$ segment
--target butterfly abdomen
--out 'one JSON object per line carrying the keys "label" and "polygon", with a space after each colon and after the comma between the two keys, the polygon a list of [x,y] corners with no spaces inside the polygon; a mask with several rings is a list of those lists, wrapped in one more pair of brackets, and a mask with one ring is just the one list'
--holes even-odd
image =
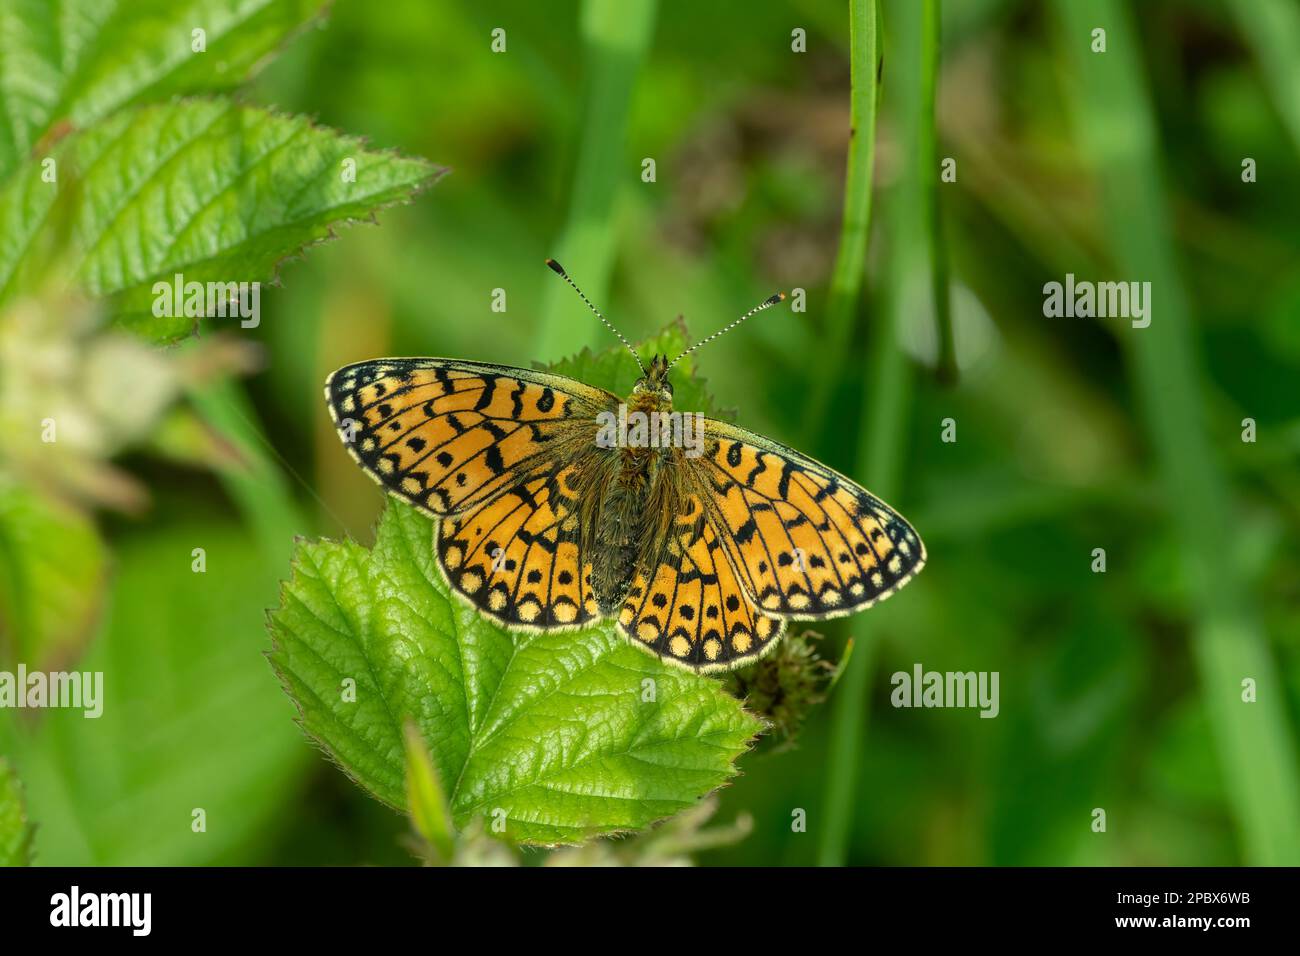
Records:
{"label": "butterfly abdomen", "polygon": [[[663,449],[634,445],[618,448],[617,463],[610,470],[608,479],[598,496],[600,502],[590,526],[589,537],[592,542],[592,589],[602,615],[612,615],[622,604],[630,586],[654,516],[650,500],[655,474],[663,456]],[[628,411],[650,414],[671,408],[671,402],[652,392],[635,392],[628,400]]]}
{"label": "butterfly abdomen", "polygon": [[648,483],[629,459],[616,473],[605,489],[592,529],[592,588],[602,615],[612,614],[621,604],[629,587],[643,533]]}

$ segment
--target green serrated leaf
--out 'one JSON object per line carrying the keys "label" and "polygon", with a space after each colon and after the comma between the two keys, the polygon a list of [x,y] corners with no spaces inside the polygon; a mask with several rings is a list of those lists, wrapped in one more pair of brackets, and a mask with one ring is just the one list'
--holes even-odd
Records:
{"label": "green serrated leaf", "polygon": [[[177,273],[187,282],[273,281],[280,261],[330,236],[337,225],[370,218],[376,210],[404,201],[436,180],[443,171],[427,161],[366,149],[359,140],[296,118],[222,100],[188,100],[125,110],[64,142],[57,152],[60,187],[42,181],[35,160],[22,165],[0,192],[0,227],[9,227],[0,243],[0,297],[11,291],[43,249],[41,231],[66,231],[68,249],[61,252],[81,289],[110,299],[110,311],[123,323],[153,338],[167,340],[191,332],[193,320],[182,315],[155,316],[156,283],[173,284]],[[171,313],[184,311],[173,295]]]}
{"label": "green serrated leaf", "polygon": [[21,785],[16,774],[5,758],[0,757],[0,867],[27,866],[31,864],[32,828],[27,818]]}
{"label": "green serrated leaf", "polygon": [[[587,347],[577,354],[546,366],[548,370],[609,391],[618,396],[627,396],[642,373],[632,355],[625,348],[615,347],[597,352]],[[696,375],[693,357],[688,357],[675,367],[671,375],[674,392],[674,407],[680,411],[697,411],[716,418],[731,419],[731,412],[719,408],[706,387],[705,380]],[[678,320],[671,323],[655,335],[636,344],[635,348],[643,363],[648,364],[655,355],[665,355],[670,361],[686,349],[689,343],[685,322]]]}
{"label": "green serrated leaf", "polygon": [[409,506],[390,499],[371,552],[352,542],[301,543],[279,607],[270,615],[273,666],[300,711],[301,724],[359,784],[396,809],[405,806],[404,719],[414,719],[447,791],[453,822],[459,829],[482,817],[490,831],[522,843],[573,843],[595,834],[637,829],[691,805],[735,774],[734,762],[761,727],[717,682],[665,665],[615,634],[610,624],[567,633],[515,634],[504,631],[452,596],[435,563],[432,523]]}
{"label": "green serrated leaf", "polygon": [[[161,100],[174,95],[231,89],[243,83],[286,39],[322,12],[324,0],[66,0],[53,4],[46,0],[7,0],[0,8],[0,182],[43,142],[54,138],[60,125],[83,129],[122,107],[147,100]],[[194,31],[202,30],[201,45]]]}

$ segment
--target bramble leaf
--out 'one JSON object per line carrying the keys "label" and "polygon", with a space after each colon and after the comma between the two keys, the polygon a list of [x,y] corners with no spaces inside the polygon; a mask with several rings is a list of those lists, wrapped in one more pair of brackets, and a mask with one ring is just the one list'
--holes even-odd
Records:
{"label": "bramble leaf", "polygon": [[46,182],[35,159],[22,164],[0,189],[0,300],[38,266],[42,256],[57,255],[82,290],[107,299],[113,317],[152,338],[168,341],[190,332],[195,319],[183,315],[184,296],[167,295],[168,307],[157,311],[157,282],[173,288],[176,273],[188,282],[259,282],[274,279],[278,262],[329,236],[338,224],[370,218],[376,210],[404,200],[436,180],[443,170],[426,161],[365,149],[359,140],[314,125],[309,121],[223,100],[198,99],[124,110],[63,142],[55,152],[58,181]]}
{"label": "bramble leaf", "polygon": [[318,15],[327,4],[319,0],[66,0],[52,6],[47,0],[8,0],[0,17],[0,182],[42,143],[56,138],[60,128],[82,129],[131,104],[174,96],[231,89],[240,85],[292,35]]}
{"label": "bramble leaf", "polygon": [[111,317],[151,338],[168,342],[194,330],[196,300],[171,298],[160,308],[161,283],[221,283],[210,302],[203,298],[199,314],[224,316],[236,283],[275,281],[279,262],[328,237],[338,224],[371,218],[378,209],[408,199],[443,172],[426,161],[365,149],[360,141],[314,125],[305,118],[284,116],[224,99],[177,99],[236,88],[326,5],[319,0],[139,0],[66,0],[52,9],[45,0],[14,0],[0,15],[0,303],[38,287],[52,268],[68,273],[77,291],[107,299]]}
{"label": "bramble leaf", "polygon": [[[587,347],[577,354],[549,365],[548,370],[606,390],[620,397],[627,396],[642,373],[636,361],[624,347],[613,347],[597,352]],[[684,412],[700,412],[712,417],[730,420],[733,416],[729,411],[720,409],[705,386],[705,381],[694,374],[694,357],[686,357],[674,370],[671,377],[674,389],[674,409]],[[667,325],[655,335],[636,344],[635,348],[643,364],[648,366],[654,355],[664,355],[671,361],[688,347],[689,340],[685,323],[679,319]]]}
{"label": "bramble leaf", "polygon": [[489,830],[521,843],[576,843],[589,835],[640,828],[691,805],[734,775],[733,762],[761,726],[713,681],[666,665],[615,634],[611,623],[569,633],[511,634],[453,597],[434,560],[433,522],[398,500],[390,500],[371,551],[351,541],[301,543],[279,608],[271,613],[272,663],[300,711],[302,725],[359,784],[396,809],[406,806],[403,720],[414,719],[444,782],[454,824],[460,829],[483,817]]}

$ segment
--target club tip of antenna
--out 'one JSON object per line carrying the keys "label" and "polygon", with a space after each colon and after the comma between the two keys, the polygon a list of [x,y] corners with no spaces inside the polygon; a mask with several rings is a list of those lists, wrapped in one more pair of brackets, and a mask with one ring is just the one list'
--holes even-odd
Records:
{"label": "club tip of antenna", "polygon": [[544,261],[548,267],[559,275],[564,276],[566,275],[565,271],[561,265],[557,261],[552,258],[548,258]]}
{"label": "club tip of antenna", "polygon": [[787,297],[786,293],[782,292],[778,292],[768,298],[763,304],[765,306],[769,306],[777,304],[785,300]]}

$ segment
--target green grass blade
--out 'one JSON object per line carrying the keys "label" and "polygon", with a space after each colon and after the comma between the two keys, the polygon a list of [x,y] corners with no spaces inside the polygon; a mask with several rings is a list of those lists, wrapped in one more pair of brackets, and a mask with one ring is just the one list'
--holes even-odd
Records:
{"label": "green grass blade", "polygon": [[[878,80],[877,76],[878,18],[872,0],[854,0],[850,7],[854,135],[850,143],[845,206],[841,243],[832,284],[832,324],[841,324],[839,346],[832,345],[822,354],[828,363],[846,348],[861,287],[870,217],[870,193],[874,155],[874,133]],[[850,834],[858,762],[866,705],[866,693],[875,647],[871,638],[864,638],[842,673],[833,703],[826,792],[817,858],[819,865],[832,866],[844,863]],[[896,356],[897,349],[891,347],[896,334],[892,320],[878,323],[879,346]],[[886,369],[887,380],[871,376],[872,390],[893,389],[898,379]],[[883,445],[893,441],[872,420],[870,431]],[[891,404],[885,396],[873,396],[872,410]],[[825,389],[834,377],[829,373],[818,380]],[[891,361],[877,362],[877,371]],[[880,477],[873,464],[872,475]]]}
{"label": "green grass blade", "polygon": [[918,159],[922,173],[929,239],[930,271],[938,347],[937,374],[939,381],[945,384],[955,384],[958,372],[952,321],[947,248],[943,240],[940,175],[936,108],[939,55],[941,40],[941,0],[922,0],[921,76],[922,80]]}
{"label": "green grass blade", "polygon": [[[1107,238],[1122,279],[1151,282],[1155,309],[1148,328],[1123,330],[1130,369],[1166,489],[1169,515],[1175,527],[1193,609],[1192,644],[1205,704],[1245,859],[1252,864],[1300,864],[1300,791],[1297,786],[1295,741],[1283,710],[1284,691],[1270,651],[1250,611],[1246,584],[1232,558],[1237,531],[1229,509],[1229,489],[1207,431],[1191,307],[1168,236],[1172,233],[1171,217],[1162,192],[1157,135],[1138,55],[1140,42],[1125,5],[1109,0],[1087,4],[1055,0],[1068,62],[1074,69],[1078,139],[1098,173]],[[1257,704],[1241,702],[1241,680],[1254,677],[1260,690]],[[1091,30],[1107,29],[1108,53],[1090,52]]]}
{"label": "green grass blade", "polygon": [[1232,0],[1228,4],[1254,52],[1275,105],[1296,148],[1300,151],[1300,7],[1292,0]]}
{"label": "green grass blade", "polygon": [[870,229],[872,184],[875,161],[875,132],[879,82],[877,74],[878,36],[875,4],[869,0],[854,0],[850,5],[850,62],[851,66],[850,137],[846,164],[844,201],[838,250],[832,274],[826,312],[824,348],[821,353],[822,375],[816,376],[805,412],[805,423],[812,429],[819,427],[825,416],[830,397],[844,367],[843,358],[851,340],[854,319],[861,296]]}
{"label": "green grass blade", "polygon": [[291,558],[295,537],[311,530],[292,495],[287,478],[275,460],[277,453],[256,422],[256,413],[242,387],[237,382],[225,381],[193,390],[190,397],[203,420],[236,446],[243,463],[238,466],[224,466],[219,471],[220,480],[244,517],[270,567],[279,568]]}
{"label": "green grass blade", "polygon": [[[624,156],[631,97],[644,56],[652,40],[657,0],[584,0],[580,24],[586,48],[586,93],[580,150],[573,181],[567,224],[553,255],[598,306],[605,302],[614,259],[613,213],[620,185],[629,182],[638,170]],[[565,283],[551,275],[547,282],[535,353],[538,360],[551,360],[596,342],[601,330]]]}

